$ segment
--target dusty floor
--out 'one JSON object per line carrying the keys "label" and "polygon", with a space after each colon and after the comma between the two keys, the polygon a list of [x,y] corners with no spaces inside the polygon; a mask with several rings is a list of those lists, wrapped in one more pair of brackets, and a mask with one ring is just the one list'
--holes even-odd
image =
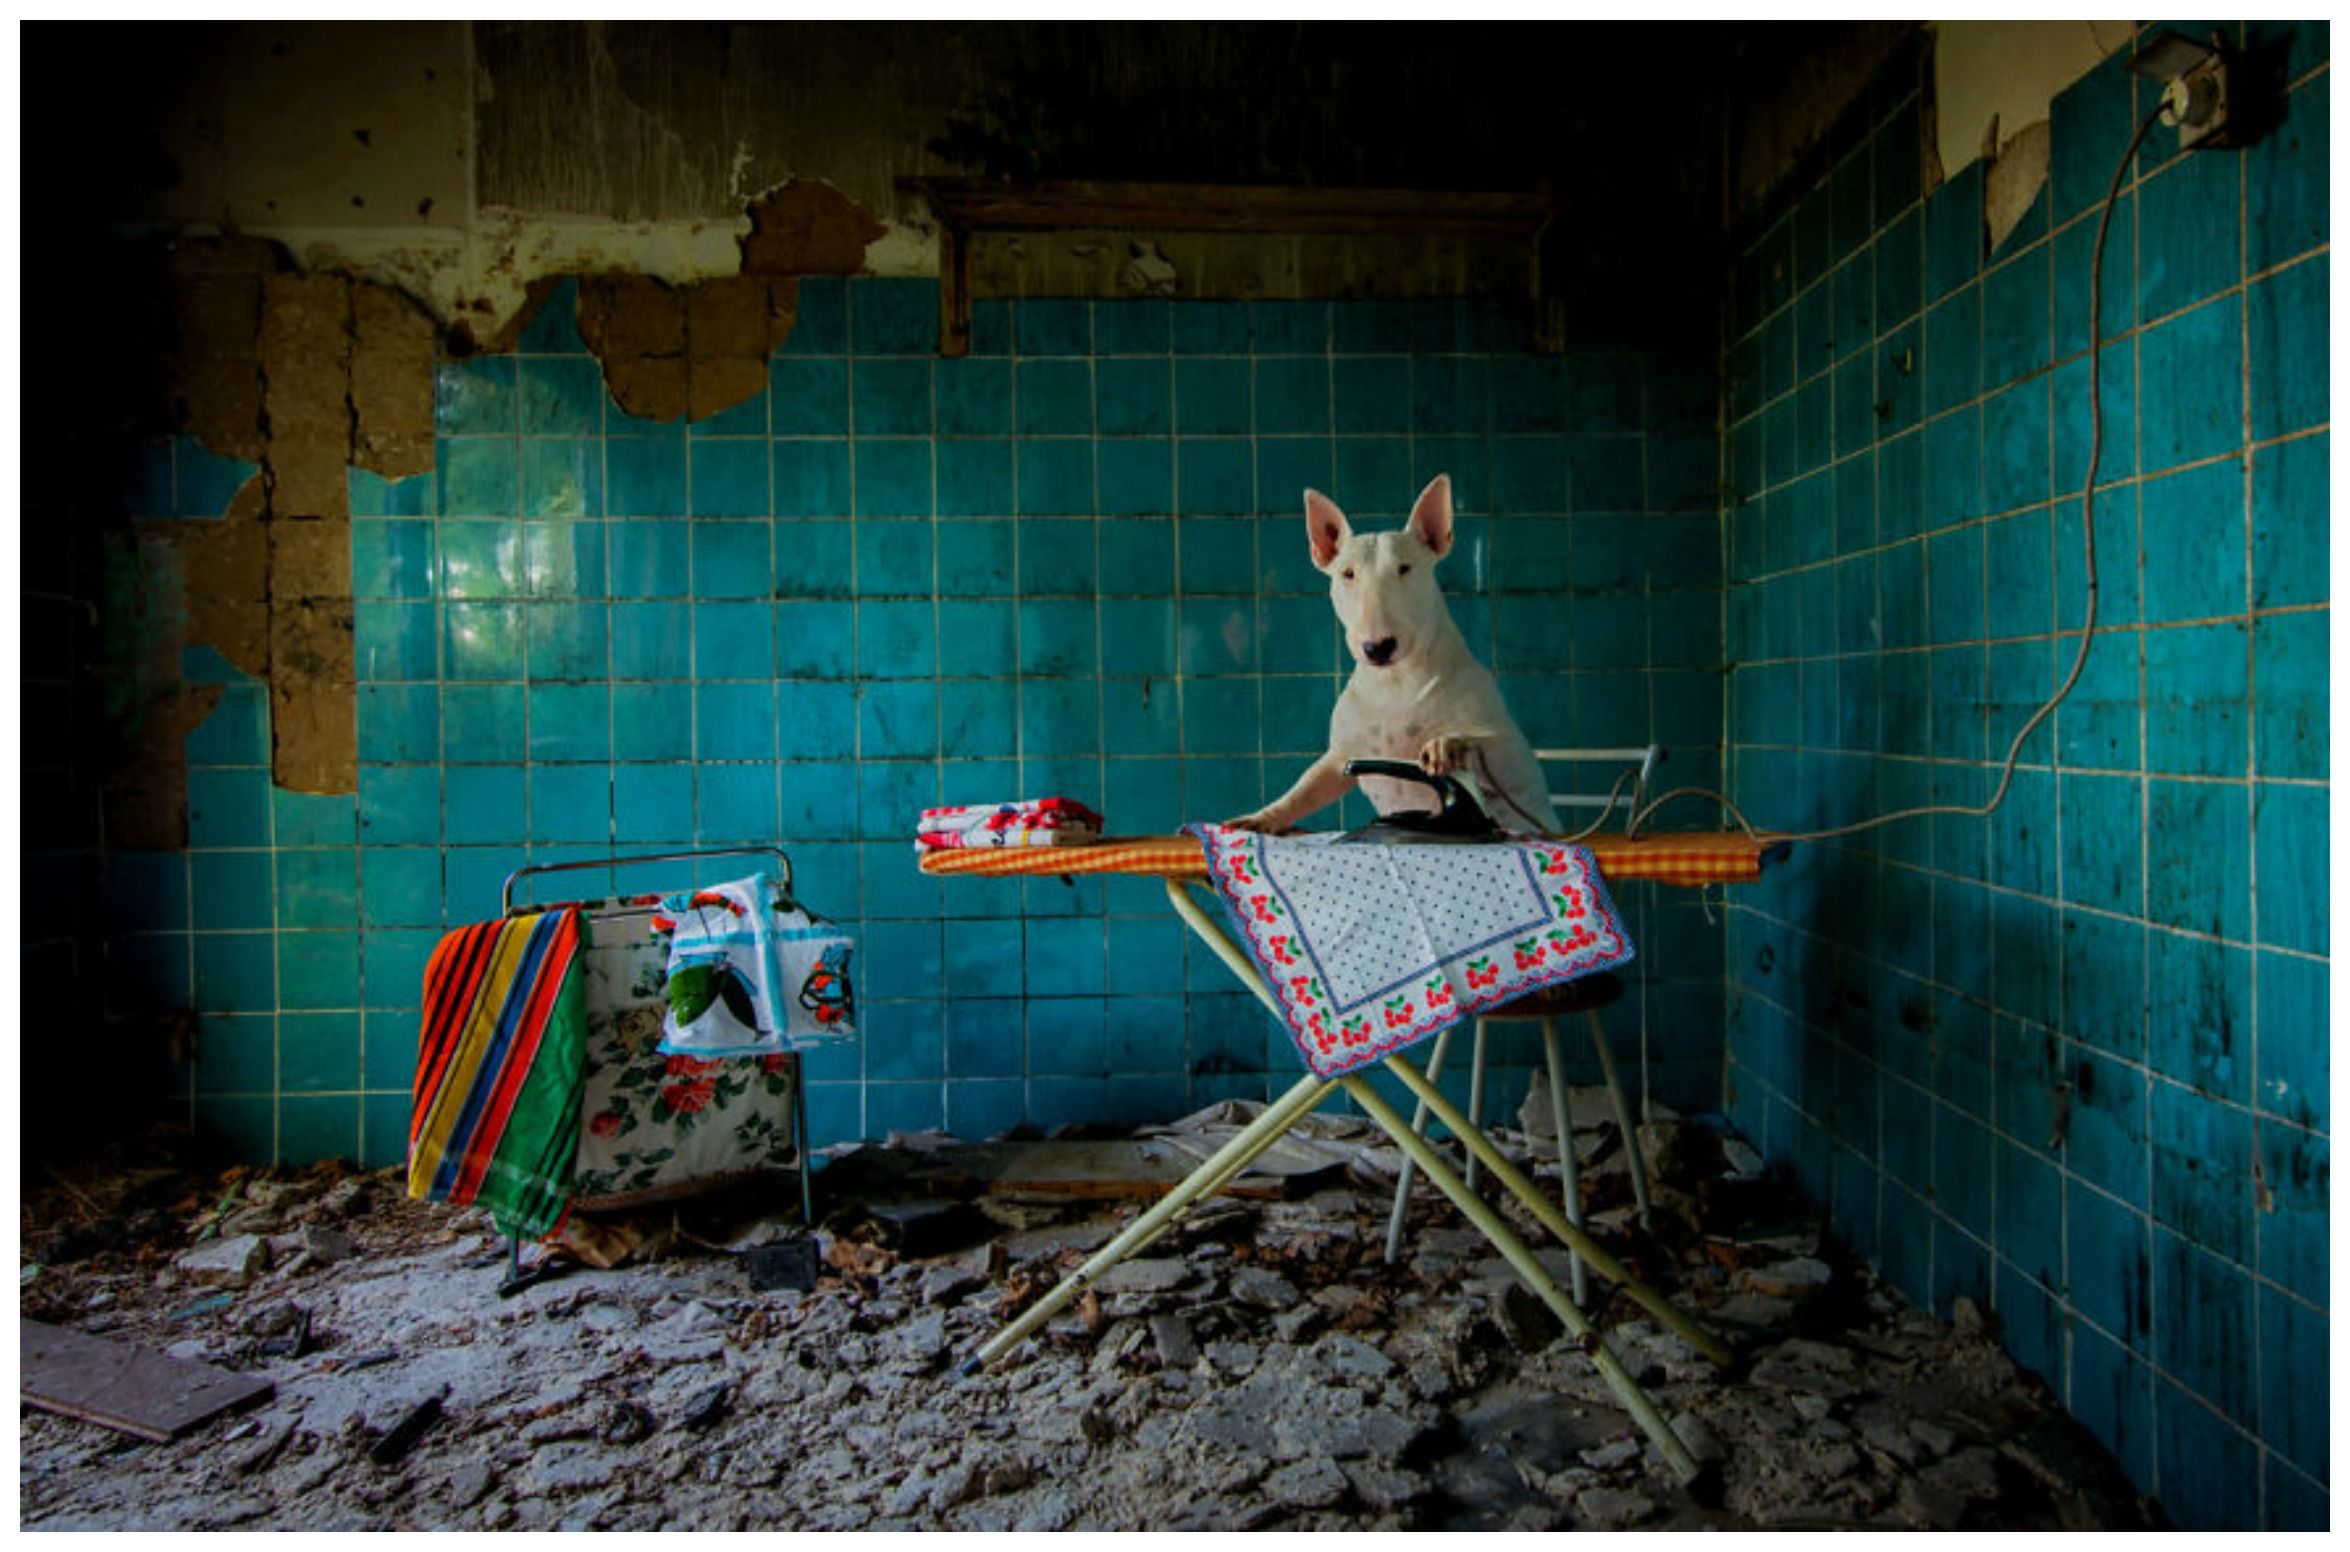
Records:
{"label": "dusty floor", "polygon": [[[1219,1201],[990,1374],[959,1380],[953,1362],[1112,1231],[1127,1207],[985,1197],[952,1211],[865,1215],[838,1188],[887,1176],[874,1156],[832,1172],[823,1277],[811,1292],[753,1291],[737,1248],[779,1232],[739,1195],[684,1217],[689,1234],[643,1264],[575,1272],[499,1298],[501,1255],[484,1219],[402,1201],[397,1177],[96,1167],[48,1177],[25,1202],[24,1314],[269,1377],[275,1397],[160,1446],[27,1407],[21,1417],[20,1515],[27,1528],[945,1528],[972,1529],[1777,1527],[2136,1528],[2156,1523],[2113,1466],[1964,1307],[1957,1328],[1911,1310],[1833,1248],[1772,1182],[1737,1171],[1743,1148],[1695,1125],[1646,1128],[1664,1176],[1651,1233],[1632,1229],[1620,1139],[1580,1093],[1576,1140],[1601,1237],[1733,1341],[1740,1362],[1722,1373],[1618,1299],[1600,1309],[1610,1340],[1709,1468],[1693,1489],[1679,1487],[1551,1317],[1423,1184],[1401,1267],[1378,1258],[1394,1154],[1341,1122],[1326,1123],[1326,1149],[1352,1161],[1296,1200]],[[395,1461],[384,1437],[432,1397],[440,1409]],[[978,1242],[923,1259],[907,1233],[955,1231]]]}

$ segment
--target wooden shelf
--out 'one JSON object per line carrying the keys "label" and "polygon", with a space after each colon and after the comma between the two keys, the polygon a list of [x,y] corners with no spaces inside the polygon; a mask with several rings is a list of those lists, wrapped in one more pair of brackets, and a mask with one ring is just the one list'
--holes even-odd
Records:
{"label": "wooden shelf", "polygon": [[1527,243],[1529,295],[1534,311],[1536,349],[1556,354],[1564,342],[1542,297],[1541,243],[1558,207],[1549,193],[1465,193],[1404,190],[1334,190],[1263,186],[1131,183],[1077,181],[1016,185],[979,180],[903,177],[897,186],[926,196],[939,218],[941,237],[941,356],[966,357],[970,343],[969,237],[981,231],[1132,230],[1292,235],[1465,235],[1523,239]]}

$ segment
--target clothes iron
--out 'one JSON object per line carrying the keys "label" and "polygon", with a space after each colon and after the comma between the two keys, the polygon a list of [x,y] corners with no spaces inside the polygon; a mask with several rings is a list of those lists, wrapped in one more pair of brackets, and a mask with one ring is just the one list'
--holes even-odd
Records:
{"label": "clothes iron", "polygon": [[1389,814],[1338,837],[1339,844],[1489,844],[1512,839],[1488,814],[1467,782],[1451,774],[1431,774],[1412,761],[1366,758],[1349,760],[1343,769],[1349,777],[1374,776],[1416,781],[1434,790],[1440,806],[1434,812],[1408,811]]}

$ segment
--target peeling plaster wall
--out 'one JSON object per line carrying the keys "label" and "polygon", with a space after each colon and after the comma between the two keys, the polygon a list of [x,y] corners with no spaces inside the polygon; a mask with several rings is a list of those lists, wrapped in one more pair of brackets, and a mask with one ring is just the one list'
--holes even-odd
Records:
{"label": "peeling plaster wall", "polygon": [[[1626,64],[1570,95],[1553,92],[1554,62],[1520,30],[1244,25],[790,25],[266,22],[27,31],[28,115],[49,128],[25,191],[52,238],[27,251],[29,435],[57,451],[29,482],[26,606],[45,650],[28,658],[27,699],[52,731],[27,757],[32,944],[70,972],[34,999],[104,1007],[131,1062],[158,1061],[179,1104],[223,1079],[220,1037],[187,1012],[205,998],[281,1008],[272,1029],[323,1028],[316,998],[362,941],[336,924],[289,959],[254,950],[284,913],[334,916],[344,887],[272,861],[369,820],[369,632],[408,598],[366,596],[353,546],[352,484],[398,502],[480,471],[438,469],[453,361],[525,351],[558,284],[613,409],[647,430],[721,424],[769,387],[770,356],[794,337],[804,276],[931,277],[937,246],[923,202],[895,188],[900,174],[1561,191],[1567,197],[1549,268],[1578,351],[1703,343],[1719,150],[1710,32],[1580,28],[1544,38]],[[1512,243],[1078,233],[981,238],[973,248],[980,297],[1435,298],[1438,319],[1461,297],[1523,293],[1525,254]],[[523,470],[521,492],[600,500],[604,471],[596,461]],[[163,910],[161,933],[110,945],[107,926],[130,908]],[[1697,460],[1691,406],[1675,400],[1674,467]],[[27,1082],[68,1066],[52,1046],[28,1056]],[[909,315],[902,347],[920,356],[928,323]],[[278,1117],[332,1111],[306,1098]]]}

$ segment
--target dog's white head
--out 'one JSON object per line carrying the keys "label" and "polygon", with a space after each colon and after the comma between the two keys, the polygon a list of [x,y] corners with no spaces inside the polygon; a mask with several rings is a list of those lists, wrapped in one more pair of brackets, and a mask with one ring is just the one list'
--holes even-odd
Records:
{"label": "dog's white head", "polygon": [[1333,607],[1344,629],[1348,648],[1358,664],[1379,670],[1406,662],[1432,642],[1449,616],[1434,576],[1436,563],[1448,553],[1453,541],[1453,506],[1448,474],[1439,474],[1419,495],[1403,530],[1356,535],[1343,512],[1330,499],[1309,488],[1304,495],[1313,562],[1330,578]]}

